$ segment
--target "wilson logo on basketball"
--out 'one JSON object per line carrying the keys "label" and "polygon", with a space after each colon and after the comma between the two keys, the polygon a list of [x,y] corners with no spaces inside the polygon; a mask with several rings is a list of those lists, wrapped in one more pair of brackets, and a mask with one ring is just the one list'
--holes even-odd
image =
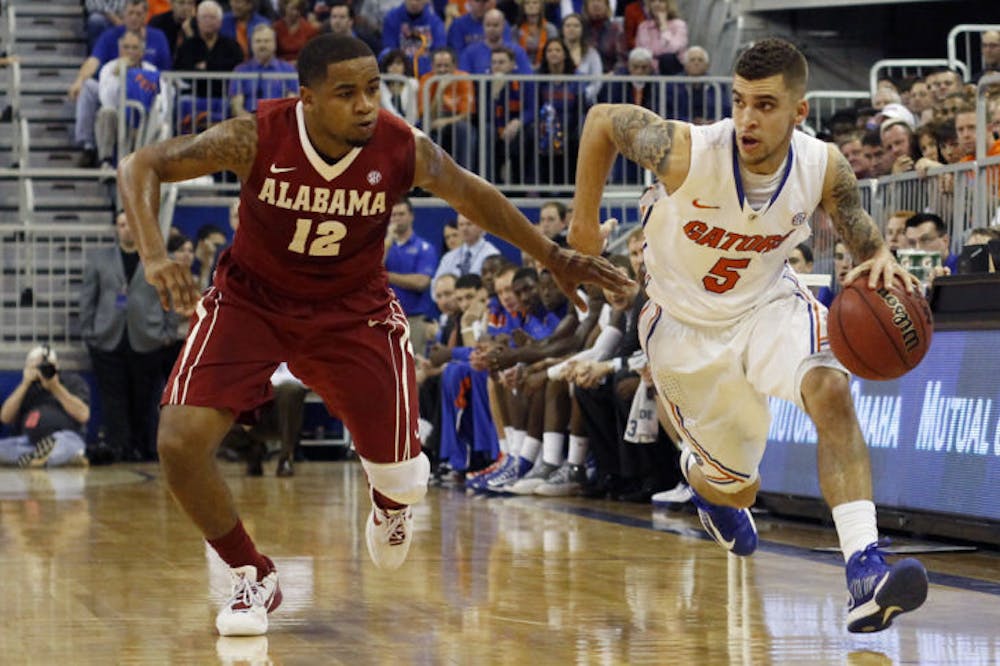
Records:
{"label": "wilson logo on basketball", "polygon": [[907,351],[910,352],[919,345],[919,334],[914,325],[905,305],[891,292],[883,286],[876,291],[876,292],[891,311],[893,315],[892,322],[898,329]]}

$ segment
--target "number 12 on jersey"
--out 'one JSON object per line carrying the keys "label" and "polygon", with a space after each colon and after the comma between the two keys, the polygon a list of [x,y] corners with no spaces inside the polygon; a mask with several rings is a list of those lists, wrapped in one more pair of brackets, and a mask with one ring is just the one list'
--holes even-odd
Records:
{"label": "number 12 on jersey", "polygon": [[[296,228],[294,236],[288,247],[290,251],[311,256],[338,256],[340,251],[340,241],[347,235],[347,227],[341,222],[334,220],[323,221],[317,224],[313,235],[313,219],[299,218],[296,222]],[[310,235],[314,236],[309,242]]]}
{"label": "number 12 on jersey", "polygon": [[750,258],[735,259],[723,257],[719,259],[703,278],[702,282],[706,290],[719,294],[729,291],[735,286],[741,275],[738,271],[747,268],[751,260]]}

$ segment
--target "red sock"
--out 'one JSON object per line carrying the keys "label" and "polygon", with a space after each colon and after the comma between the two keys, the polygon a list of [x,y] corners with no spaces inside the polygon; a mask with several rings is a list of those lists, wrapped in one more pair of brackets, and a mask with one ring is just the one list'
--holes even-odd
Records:
{"label": "red sock", "polygon": [[249,565],[253,565],[257,568],[259,580],[275,569],[273,562],[268,558],[259,553],[250,537],[245,530],[242,522],[238,520],[233,529],[221,537],[207,540],[227,565],[233,568]]}

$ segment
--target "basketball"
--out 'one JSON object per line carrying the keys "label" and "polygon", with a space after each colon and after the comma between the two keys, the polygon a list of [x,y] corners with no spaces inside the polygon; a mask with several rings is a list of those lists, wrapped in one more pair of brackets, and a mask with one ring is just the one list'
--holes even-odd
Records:
{"label": "basketball", "polygon": [[831,305],[828,318],[828,331],[831,349],[841,363],[853,374],[869,380],[890,380],[902,376],[920,363],[930,346],[933,326],[929,305],[919,292],[907,293],[898,277],[890,290],[882,286],[873,290],[868,287],[866,273],[856,279],[838,295]]}

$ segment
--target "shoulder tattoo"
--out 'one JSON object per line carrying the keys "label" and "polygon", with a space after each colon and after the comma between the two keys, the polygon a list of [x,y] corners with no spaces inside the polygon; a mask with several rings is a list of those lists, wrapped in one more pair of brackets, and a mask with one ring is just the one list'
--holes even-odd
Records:
{"label": "shoulder tattoo", "polygon": [[622,105],[611,110],[611,122],[614,141],[622,154],[629,159],[658,174],[665,174],[673,145],[674,131],[674,124],[641,107],[629,105]]}

